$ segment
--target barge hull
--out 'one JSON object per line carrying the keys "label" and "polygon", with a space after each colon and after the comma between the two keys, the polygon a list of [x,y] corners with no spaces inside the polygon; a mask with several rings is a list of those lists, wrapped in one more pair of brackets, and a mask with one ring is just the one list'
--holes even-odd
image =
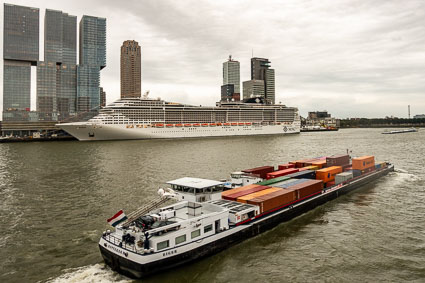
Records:
{"label": "barge hull", "polygon": [[394,166],[390,165],[389,167],[381,170],[372,172],[361,178],[336,189],[331,188],[327,191],[303,202],[295,204],[286,209],[278,210],[272,213],[264,215],[246,224],[240,225],[245,227],[240,231],[219,239],[203,246],[183,253],[154,262],[146,264],[140,264],[129,260],[113,253],[108,250],[99,243],[100,250],[106,264],[110,266],[113,270],[133,278],[142,278],[164,270],[173,268],[210,255],[217,253],[226,249],[251,237],[253,237],[273,228],[281,223],[286,222],[311,210],[319,206],[372,182],[394,170]]}

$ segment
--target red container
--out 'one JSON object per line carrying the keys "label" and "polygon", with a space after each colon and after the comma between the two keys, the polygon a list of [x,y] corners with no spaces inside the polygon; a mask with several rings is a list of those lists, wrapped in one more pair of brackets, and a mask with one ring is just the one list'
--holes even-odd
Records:
{"label": "red container", "polygon": [[287,163],[289,164],[284,164],[278,165],[278,170],[284,170],[286,169],[295,168],[295,164],[293,164]]}
{"label": "red container", "polygon": [[289,187],[289,189],[295,190],[297,193],[297,199],[300,199],[320,191],[323,189],[323,181],[321,180],[309,180],[302,183]]}
{"label": "red container", "polygon": [[329,181],[331,182],[327,182],[325,186],[327,188],[328,188],[335,185],[335,181]]}
{"label": "red container", "polygon": [[243,171],[241,172],[248,173],[259,175],[260,178],[265,179],[266,179],[267,173],[273,172],[274,170],[274,166],[261,166],[263,167],[259,167],[250,169],[241,170]]}
{"label": "red container", "polygon": [[250,187],[245,190],[239,191],[229,195],[222,195],[222,198],[227,200],[236,201],[238,197],[240,197],[253,193],[269,188],[271,187],[269,186],[262,186],[261,185],[254,187]]}
{"label": "red container", "polygon": [[298,172],[298,169],[294,168],[288,168],[290,169],[286,169],[273,172],[269,173],[267,173],[266,178],[266,179],[270,179],[282,176],[288,175],[293,173]]}
{"label": "red container", "polygon": [[344,167],[344,166],[349,164],[350,163],[350,159],[349,155],[345,154],[346,155],[335,155],[328,157],[326,157],[326,167],[336,166],[340,166]]}
{"label": "red container", "polygon": [[294,190],[286,189],[282,189],[282,190],[258,197],[247,201],[247,203],[255,205],[258,205],[260,208],[260,213],[266,212],[289,203],[295,200],[296,200],[296,194]]}

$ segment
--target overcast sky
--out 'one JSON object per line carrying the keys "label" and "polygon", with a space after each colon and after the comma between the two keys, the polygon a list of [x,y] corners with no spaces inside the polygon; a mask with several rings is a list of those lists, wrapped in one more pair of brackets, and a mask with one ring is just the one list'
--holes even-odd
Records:
{"label": "overcast sky", "polygon": [[[125,40],[137,40],[142,48],[142,92],[150,89],[150,96],[172,101],[198,105],[214,105],[220,98],[220,87],[222,83],[222,64],[230,54],[241,64],[241,82],[250,79],[250,59],[252,55],[269,59],[276,74],[276,102],[298,107],[304,117],[308,111],[327,110],[335,117],[381,117],[390,116],[407,117],[407,105],[411,105],[411,115],[425,113],[425,0],[376,0],[372,1],[336,0],[235,1],[231,0],[191,1],[129,0],[123,1],[101,0],[87,1],[11,0],[6,3],[40,8],[40,29],[43,27],[45,8],[59,10],[78,17],[78,24],[83,14],[107,18],[107,67],[101,71],[101,84],[107,92],[107,101],[112,102],[120,97],[120,47]],[[43,28],[40,33],[40,59],[43,60]],[[3,54],[3,35],[1,37],[1,54]],[[0,73],[3,79],[3,64]],[[1,5],[1,14],[3,18],[3,5]],[[0,27],[3,34],[3,20]]]}

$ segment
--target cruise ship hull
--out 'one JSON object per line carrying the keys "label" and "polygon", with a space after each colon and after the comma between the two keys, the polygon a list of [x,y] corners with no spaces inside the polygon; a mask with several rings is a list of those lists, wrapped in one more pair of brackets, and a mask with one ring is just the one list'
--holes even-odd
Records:
{"label": "cruise ship hull", "polygon": [[294,134],[300,132],[300,126],[297,122],[278,125],[270,125],[216,126],[182,127],[146,127],[142,125],[108,124],[99,124],[87,122],[80,122],[76,123],[65,123],[56,125],[81,141],[114,140],[158,139],[181,138],[213,137],[232,136],[266,135],[285,134]]}
{"label": "cruise ship hull", "polygon": [[99,246],[102,256],[107,264],[116,271],[134,278],[144,277],[168,269],[217,253],[245,240],[262,233],[276,226],[281,223],[288,221],[319,206],[361,187],[368,183],[372,182],[394,170],[394,166],[390,165],[389,167],[372,172],[357,180],[342,186],[331,188],[311,197],[304,201],[263,216],[252,221],[222,232],[215,235],[208,240],[201,240],[197,247],[191,246],[184,248],[180,247],[171,249],[162,253],[143,255],[139,255],[115,245],[104,236],[101,239]]}

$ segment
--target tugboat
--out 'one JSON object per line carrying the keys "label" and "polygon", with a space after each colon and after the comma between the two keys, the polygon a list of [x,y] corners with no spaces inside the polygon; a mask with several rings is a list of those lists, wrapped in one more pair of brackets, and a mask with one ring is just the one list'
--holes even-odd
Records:
{"label": "tugboat", "polygon": [[[159,190],[159,198],[131,213],[127,216],[121,211],[107,221],[115,227],[115,231],[107,230],[103,232],[99,242],[99,248],[106,264],[116,271],[133,278],[139,278],[151,275],[161,271],[182,265],[219,252],[246,239],[257,235],[327,202],[376,180],[394,170],[394,166],[387,162],[375,162],[373,155],[352,159],[352,164],[337,164],[349,160],[348,155],[342,155],[333,157],[299,160],[289,164],[279,165],[280,170],[266,173],[266,166],[242,171],[254,173],[256,169],[262,181],[255,184],[243,185],[239,179],[239,172],[231,177],[240,183],[227,187],[225,182],[196,178],[186,177],[167,182],[168,188]],[[322,164],[322,169],[310,170],[304,168],[312,168],[311,164]],[[169,200],[175,200],[173,204],[165,205]]]}

